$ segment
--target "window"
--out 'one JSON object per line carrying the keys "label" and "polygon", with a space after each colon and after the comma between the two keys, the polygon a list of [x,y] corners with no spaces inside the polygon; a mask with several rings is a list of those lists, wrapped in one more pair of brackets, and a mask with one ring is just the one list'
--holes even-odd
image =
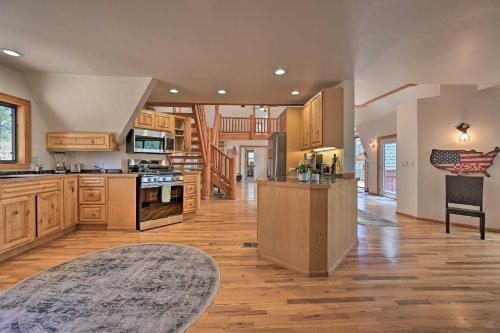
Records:
{"label": "window", "polygon": [[16,162],[17,158],[16,147],[17,138],[16,140],[16,120],[17,106],[5,103],[0,103],[0,161],[4,163],[12,162]]}
{"label": "window", "polygon": [[0,169],[29,169],[31,165],[31,103],[27,100],[2,93],[0,93]]}

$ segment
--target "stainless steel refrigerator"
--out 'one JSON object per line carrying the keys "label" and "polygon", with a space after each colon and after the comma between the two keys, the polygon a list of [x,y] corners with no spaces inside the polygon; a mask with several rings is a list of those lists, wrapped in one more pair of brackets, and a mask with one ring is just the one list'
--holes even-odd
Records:
{"label": "stainless steel refrigerator", "polygon": [[274,132],[269,141],[269,146],[268,177],[271,178],[286,177],[287,173],[286,166],[286,133],[282,132]]}

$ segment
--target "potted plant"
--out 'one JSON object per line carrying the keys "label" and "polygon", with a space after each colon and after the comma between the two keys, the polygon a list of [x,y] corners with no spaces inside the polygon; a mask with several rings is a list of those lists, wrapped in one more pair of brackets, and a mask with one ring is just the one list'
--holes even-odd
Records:
{"label": "potted plant", "polygon": [[320,169],[314,168],[311,171],[311,181],[318,182],[319,182],[320,178]]}
{"label": "potted plant", "polygon": [[309,181],[310,175],[310,166],[309,166],[305,164],[300,164],[296,169],[298,176],[299,181],[303,181],[305,182]]}

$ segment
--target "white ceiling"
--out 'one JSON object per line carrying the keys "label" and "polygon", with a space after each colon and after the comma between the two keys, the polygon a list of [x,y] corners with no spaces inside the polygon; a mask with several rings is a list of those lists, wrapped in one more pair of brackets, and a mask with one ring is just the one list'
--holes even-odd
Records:
{"label": "white ceiling", "polygon": [[[0,0],[0,47],[16,49],[25,55],[21,58],[0,57],[0,62],[25,71],[137,77],[155,77],[161,81],[153,92],[151,100],[172,102],[286,104],[302,103],[319,89],[344,79],[413,83],[487,83],[500,81],[500,0],[200,0]],[[376,96],[375,87],[357,89],[356,103]],[[283,77],[276,77],[272,71],[278,66],[284,66],[289,72]],[[167,89],[174,86],[182,92],[176,95],[169,94]],[[298,89],[303,93],[297,97],[289,95],[292,89]],[[225,88],[229,94],[220,97],[215,91]]]}

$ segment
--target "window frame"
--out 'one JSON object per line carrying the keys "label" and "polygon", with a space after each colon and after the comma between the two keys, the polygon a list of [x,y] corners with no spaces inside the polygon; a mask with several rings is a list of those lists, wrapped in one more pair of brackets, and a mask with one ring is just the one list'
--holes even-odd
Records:
{"label": "window frame", "polygon": [[0,103],[11,105],[16,107],[15,118],[15,161],[0,161],[0,170],[19,169],[29,169],[31,166],[31,155],[32,151],[31,136],[31,102],[27,100],[0,92]]}
{"label": "window frame", "polygon": [[13,118],[13,124],[12,135],[14,140],[13,145],[13,156],[14,156],[13,160],[0,160],[1,163],[9,164],[13,164],[17,163],[18,157],[17,140],[18,142],[17,135],[17,109],[18,109],[17,105],[8,103],[5,102],[0,100],[0,106],[2,106],[15,109],[14,110]]}

